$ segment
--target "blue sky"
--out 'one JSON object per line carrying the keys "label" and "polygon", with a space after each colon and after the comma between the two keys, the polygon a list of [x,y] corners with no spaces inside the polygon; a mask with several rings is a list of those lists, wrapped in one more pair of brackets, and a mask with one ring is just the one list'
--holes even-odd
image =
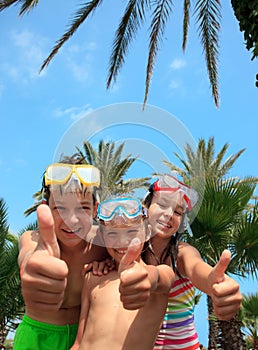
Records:
{"label": "blue sky", "polygon": [[[201,138],[215,137],[216,151],[220,150],[225,143],[230,144],[227,156],[242,149],[246,149],[233,168],[231,174],[235,176],[258,175],[257,151],[258,147],[257,126],[257,103],[258,91],[255,87],[255,75],[258,71],[257,61],[251,61],[251,54],[246,49],[229,1],[223,2],[219,65],[220,107],[216,108],[213,102],[204,59],[193,17],[191,22],[186,53],[181,51],[182,35],[182,8],[176,5],[159,52],[151,84],[146,114],[140,112],[144,96],[145,73],[147,56],[148,25],[144,26],[131,46],[117,80],[110,90],[105,89],[108,62],[113,36],[126,2],[105,2],[87,22],[83,24],[75,34],[64,46],[46,69],[39,75],[39,68],[58,38],[63,34],[76,8],[73,3],[46,0],[41,2],[30,14],[18,18],[18,7],[13,7],[1,13],[0,62],[0,87],[1,145],[0,164],[1,196],[6,202],[9,214],[8,219],[12,231],[16,233],[35,218],[24,218],[23,211],[33,204],[32,194],[40,188],[42,175],[47,165],[57,158],[60,152],[65,151],[71,133],[80,130],[68,150],[74,151],[76,146],[81,148],[83,137],[88,136],[95,146],[101,138],[126,143],[126,151],[140,157],[128,177],[147,176],[154,170],[165,172],[169,170],[162,163],[163,158],[175,162],[174,151],[183,152],[180,142],[175,144],[175,125],[179,127],[180,136],[186,133],[187,140],[195,143]],[[206,344],[207,329],[203,322],[206,308],[199,306],[196,313],[197,324],[201,341]],[[257,291],[257,281],[244,282],[241,286],[243,292]],[[136,110],[138,111],[141,125],[137,125]],[[152,117],[146,117],[150,108]],[[118,109],[111,107],[118,104]]]}

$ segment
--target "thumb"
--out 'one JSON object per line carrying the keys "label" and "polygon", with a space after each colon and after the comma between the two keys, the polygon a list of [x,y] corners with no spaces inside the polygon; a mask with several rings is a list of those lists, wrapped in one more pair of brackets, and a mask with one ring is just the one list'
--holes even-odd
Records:
{"label": "thumb", "polygon": [[231,258],[231,254],[229,250],[224,250],[218,262],[214,267],[212,273],[212,284],[217,283],[223,282],[225,277],[224,278],[224,274],[230,262]]}
{"label": "thumb", "polygon": [[59,247],[55,233],[54,226],[54,222],[52,214],[50,209],[46,204],[42,204],[38,206],[37,211],[37,217],[40,235],[40,240],[42,244],[42,245],[48,252],[50,256],[53,256],[57,258],[60,258],[60,251]]}
{"label": "thumb", "polygon": [[142,246],[141,247],[141,242],[139,238],[134,238],[130,243],[129,245],[126,253],[121,260],[120,264],[119,265],[119,271],[118,269],[119,275],[125,270],[131,267],[133,262],[137,259],[141,252]]}

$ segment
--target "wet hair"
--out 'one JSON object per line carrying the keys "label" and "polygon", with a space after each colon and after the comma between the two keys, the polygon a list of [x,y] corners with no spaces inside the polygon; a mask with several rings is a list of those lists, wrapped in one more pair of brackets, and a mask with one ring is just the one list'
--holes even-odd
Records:
{"label": "wet hair", "polygon": [[[63,156],[58,163],[77,165],[86,164],[85,160],[80,154],[76,153],[71,156]],[[45,200],[46,204],[49,204],[49,200],[51,192],[51,185],[46,185],[45,182],[45,172],[43,175],[42,187],[41,191],[43,195],[43,200]],[[98,196],[97,192],[97,189],[94,185],[92,188],[93,206],[97,201]],[[82,190],[78,192],[80,192],[85,196],[88,190],[88,186],[82,186]],[[57,185],[61,195],[63,192],[63,185]]]}
{"label": "wet hair", "polygon": [[[177,268],[177,264],[178,246],[183,233],[176,232],[176,234],[171,236],[168,244],[164,250],[163,251],[160,258],[157,257],[153,249],[151,244],[151,240],[145,242],[145,245],[143,249],[142,257],[144,261],[148,264],[150,259],[149,260],[150,255],[152,255],[158,264],[164,264],[167,258],[170,257],[171,261],[171,266],[174,272],[180,277],[182,277],[179,272]],[[149,189],[149,193],[146,196],[143,201],[144,207],[149,208],[152,202],[154,194],[153,188],[152,185]],[[184,221],[184,215],[181,220],[181,226]],[[181,232],[180,228],[179,231]]]}

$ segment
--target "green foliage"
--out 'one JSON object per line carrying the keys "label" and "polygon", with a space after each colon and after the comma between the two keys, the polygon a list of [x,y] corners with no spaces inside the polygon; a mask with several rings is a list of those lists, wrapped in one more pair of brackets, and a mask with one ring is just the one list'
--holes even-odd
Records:
{"label": "green foliage", "polygon": [[232,242],[235,243],[230,245],[232,252],[232,259],[231,261],[235,268],[242,271],[242,274],[250,273],[254,276],[258,277],[258,217],[258,204],[256,203],[252,210],[245,211],[236,224],[233,228],[232,233]]}
{"label": "green foliage", "polygon": [[257,349],[258,347],[258,291],[256,294],[252,294],[244,295],[243,296],[242,306],[240,316],[243,324],[245,335],[246,333],[246,340],[248,347],[248,349]]}
{"label": "green foliage", "polygon": [[[247,264],[246,255],[247,251],[241,252],[236,247],[239,237],[235,232],[237,228],[239,233],[239,224],[240,220],[244,224],[243,213],[249,200],[251,197],[255,188],[252,177],[248,180],[242,181],[235,179],[231,179],[226,181],[222,179],[215,180],[210,178],[206,180],[205,190],[202,204],[196,218],[191,226],[193,233],[193,237],[189,237],[188,242],[197,247],[201,254],[211,265],[215,265],[224,249],[228,247],[229,249],[234,250],[236,256],[238,256],[237,261],[239,264],[239,253],[243,258],[242,263]],[[238,273],[236,266],[230,269],[231,272]],[[243,225],[243,231],[249,230]],[[251,230],[256,229],[253,223]],[[253,261],[252,256],[249,261]],[[238,270],[240,266],[238,263]]]}
{"label": "green foliage", "polygon": [[12,235],[9,231],[9,227],[7,223],[7,210],[6,205],[3,199],[0,199],[0,267],[1,265],[0,274],[0,343],[3,342],[8,332],[15,329],[18,325],[19,317],[23,315],[24,311],[24,302],[21,293],[19,273],[19,268],[17,263],[18,251],[18,236]]}
{"label": "green foliage", "polygon": [[253,55],[252,58],[253,59],[258,56],[258,4],[257,0],[231,0],[232,8],[233,6],[234,13],[239,22],[240,31],[243,31],[247,50],[252,50]]}
{"label": "green foliage", "polygon": [[[244,33],[244,37],[245,43],[247,50],[251,50],[252,54],[252,60],[258,57],[258,4],[257,0],[230,0],[236,17],[239,22],[239,26],[240,30]],[[258,74],[256,74],[256,78],[255,85],[258,89]]]}

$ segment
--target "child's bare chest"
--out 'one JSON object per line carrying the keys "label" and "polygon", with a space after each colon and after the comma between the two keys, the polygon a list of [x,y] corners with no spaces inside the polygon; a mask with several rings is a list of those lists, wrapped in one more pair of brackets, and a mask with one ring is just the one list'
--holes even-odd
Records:
{"label": "child's bare chest", "polygon": [[81,302],[81,293],[83,281],[83,278],[82,273],[84,264],[82,259],[74,259],[72,263],[67,264],[68,266],[68,271],[69,269],[67,280],[67,285],[65,291],[64,301],[63,306],[70,307],[79,306]]}

